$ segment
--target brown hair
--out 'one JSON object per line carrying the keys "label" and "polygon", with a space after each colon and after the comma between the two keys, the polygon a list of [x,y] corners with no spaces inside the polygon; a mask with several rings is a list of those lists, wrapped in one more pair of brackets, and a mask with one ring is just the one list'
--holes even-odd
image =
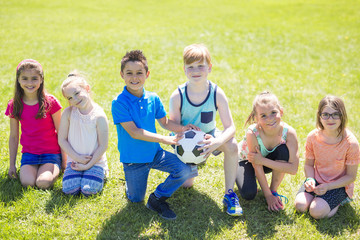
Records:
{"label": "brown hair", "polygon": [[338,97],[330,95],[327,95],[321,100],[319,104],[317,113],[316,126],[322,130],[325,128],[321,122],[320,117],[323,110],[326,106],[332,108],[340,113],[340,117],[341,123],[338,130],[338,136],[342,134],[343,133],[347,123],[347,115],[345,107],[345,105],[342,99]]}
{"label": "brown hair", "polygon": [[133,50],[131,51],[126,53],[124,57],[122,58],[121,63],[121,71],[122,73],[127,63],[131,61],[132,62],[140,62],[143,64],[146,71],[147,73],[148,71],[148,65],[147,60],[142,51],[140,50]]}
{"label": "brown hair", "polygon": [[183,52],[183,58],[184,64],[190,64],[197,61],[203,61],[205,60],[209,66],[211,63],[211,59],[210,54],[208,50],[205,45],[201,44],[193,44],[186,47],[185,48]]}
{"label": "brown hair", "polygon": [[264,105],[269,103],[271,102],[275,102],[277,107],[281,110],[281,106],[277,97],[273,94],[267,91],[265,91],[256,96],[253,102],[253,107],[252,111],[249,115],[245,123],[245,127],[247,124],[251,124],[255,122],[256,112],[256,107],[260,105]]}
{"label": "brown hair", "polygon": [[19,82],[19,78],[22,72],[27,69],[35,69],[38,74],[40,75],[42,82],[37,92],[37,96],[39,105],[39,109],[37,114],[35,118],[39,119],[45,116],[49,103],[45,95],[44,80],[44,73],[41,65],[37,61],[30,59],[25,59],[19,63],[16,69],[16,77],[14,94],[13,103],[13,109],[11,114],[16,120],[21,120],[21,116],[23,109],[23,104],[22,100],[24,95],[24,91],[21,87]]}

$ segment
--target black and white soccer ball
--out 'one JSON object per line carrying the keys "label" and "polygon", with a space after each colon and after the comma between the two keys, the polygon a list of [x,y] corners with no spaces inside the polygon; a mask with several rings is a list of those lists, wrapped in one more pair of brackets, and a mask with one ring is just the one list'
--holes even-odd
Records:
{"label": "black and white soccer ball", "polygon": [[191,130],[184,131],[184,135],[182,139],[177,142],[180,144],[175,146],[175,152],[179,159],[185,163],[188,163],[199,164],[205,161],[204,155],[200,155],[203,151],[204,150],[199,150],[197,149],[205,144],[198,144],[198,142],[200,142],[204,139],[205,133],[201,131]]}

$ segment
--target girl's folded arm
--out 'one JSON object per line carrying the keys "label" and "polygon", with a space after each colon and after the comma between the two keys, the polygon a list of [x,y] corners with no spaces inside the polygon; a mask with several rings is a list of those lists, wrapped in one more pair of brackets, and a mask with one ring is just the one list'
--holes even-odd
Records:
{"label": "girl's folded arm", "polygon": [[330,183],[326,183],[327,187],[327,190],[335,189],[339,188],[344,187],[355,181],[357,173],[358,167],[358,165],[346,165],[346,174],[340,178],[335,181]]}
{"label": "girl's folded arm", "polygon": [[291,128],[289,128],[289,130],[286,144],[288,148],[289,152],[289,160],[288,162],[282,161],[276,161],[265,158],[263,160],[263,165],[274,170],[275,170],[295,175],[296,174],[298,170],[299,160],[298,147],[298,143],[295,131]]}

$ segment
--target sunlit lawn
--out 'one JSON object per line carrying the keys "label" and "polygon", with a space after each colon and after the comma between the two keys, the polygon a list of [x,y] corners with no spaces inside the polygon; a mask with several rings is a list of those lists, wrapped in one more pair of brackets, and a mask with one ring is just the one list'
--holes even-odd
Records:
{"label": "sunlit lawn", "polygon": [[[360,187],[357,179],[354,202],[341,208],[333,218],[319,221],[314,220],[307,214],[296,214],[293,204],[297,190],[304,179],[303,166],[304,143],[307,135],[315,126],[315,114],[318,103],[325,94],[333,94],[343,98],[347,107],[350,129],[360,139],[359,107],[360,97],[360,68],[359,64],[360,48],[360,1],[214,1],[144,1],[69,1],[6,1],[0,0],[0,111],[4,113],[8,100],[12,98],[16,66],[23,58],[33,58],[41,62],[45,70],[45,82],[47,90],[58,98],[65,108],[67,103],[61,94],[60,85],[70,71],[76,69],[86,73],[92,88],[93,99],[104,108],[110,122],[110,142],[107,155],[111,172],[102,194],[89,198],[65,196],[61,190],[61,177],[52,190],[23,189],[18,180],[8,180],[7,173],[9,164],[8,151],[9,119],[4,115],[0,118],[0,239],[95,239],[240,239],[245,238],[268,239],[359,239]],[[244,210],[244,216],[237,218],[228,217],[222,210],[222,199],[224,188],[222,155],[210,158],[199,171],[200,175],[192,189],[179,189],[169,201],[179,217],[175,222],[165,221],[145,208],[144,204],[131,204],[126,199],[124,177],[117,149],[117,137],[110,111],[111,101],[122,89],[124,84],[119,75],[120,60],[127,50],[142,49],[147,57],[151,73],[145,89],[157,92],[162,99],[167,111],[170,94],[180,84],[186,81],[182,67],[182,52],[184,47],[193,43],[205,43],[212,54],[213,69],[208,78],[220,86],[227,95],[237,129],[236,138],[240,141],[244,133],[244,122],[251,110],[251,105],[255,95],[264,90],[269,90],[278,96],[285,110],[284,121],[297,130],[301,161],[297,176],[286,176],[279,191],[290,199],[284,211],[277,213],[267,212],[264,196],[260,193],[253,201],[239,200]],[[147,197],[167,175],[153,171],[149,179]],[[160,133],[169,134],[164,129],[158,128]],[[21,166],[19,152],[17,167]],[[220,119],[217,126],[221,128]]]}

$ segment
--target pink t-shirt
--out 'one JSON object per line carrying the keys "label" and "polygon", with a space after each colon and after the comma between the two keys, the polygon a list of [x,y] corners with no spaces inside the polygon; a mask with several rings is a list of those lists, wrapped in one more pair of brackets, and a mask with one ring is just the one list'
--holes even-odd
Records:
{"label": "pink t-shirt", "polygon": [[[315,169],[315,178],[318,183],[327,183],[335,181],[340,178],[346,174],[346,165],[356,165],[360,163],[360,155],[359,144],[355,136],[347,129],[345,129],[344,136],[340,143],[334,144],[328,144],[320,140],[319,135],[320,129],[315,129],[309,133],[306,141],[306,145],[305,158],[310,159],[315,159],[314,167]],[[352,198],[354,187],[354,182],[344,187],[349,197]]]}
{"label": "pink t-shirt", "polygon": [[[59,102],[54,96],[50,95],[46,95],[49,102],[48,110],[44,118],[38,119],[35,118],[39,109],[39,104],[31,105],[27,105],[23,102],[23,110],[20,121],[21,127],[21,134],[20,143],[22,146],[22,153],[41,154],[57,154],[61,153],[60,146],[58,145],[57,134],[53,120],[51,116],[62,108]],[[10,100],[7,107],[5,114],[11,118],[13,118],[12,114],[13,106],[13,100]]]}

